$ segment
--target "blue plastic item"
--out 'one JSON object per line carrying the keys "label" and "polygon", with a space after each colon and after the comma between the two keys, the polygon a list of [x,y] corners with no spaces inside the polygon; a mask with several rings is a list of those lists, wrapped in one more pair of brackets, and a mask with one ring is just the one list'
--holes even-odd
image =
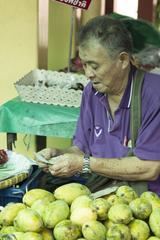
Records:
{"label": "blue plastic item", "polygon": [[25,180],[21,183],[14,186],[3,189],[0,190],[0,206],[4,206],[9,203],[12,202],[22,202],[23,195],[29,190],[38,187],[39,179],[39,178],[42,174],[42,170],[36,167],[37,168],[33,170],[33,172],[30,177]]}

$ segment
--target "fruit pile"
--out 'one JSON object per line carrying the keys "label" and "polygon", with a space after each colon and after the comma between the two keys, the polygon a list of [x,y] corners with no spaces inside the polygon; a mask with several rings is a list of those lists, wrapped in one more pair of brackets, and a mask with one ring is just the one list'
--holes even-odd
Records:
{"label": "fruit pile", "polygon": [[139,196],[137,194],[131,187],[125,185],[119,187],[115,193],[94,199],[89,189],[85,186],[79,183],[69,183],[59,187],[52,193],[42,189],[34,189],[30,190],[23,196],[22,203],[10,203],[5,206],[0,213],[0,223],[1,227],[0,234],[0,239],[10,239],[5,237],[13,236],[18,240],[101,240],[160,240],[160,198],[156,193],[148,191],[144,192]]}

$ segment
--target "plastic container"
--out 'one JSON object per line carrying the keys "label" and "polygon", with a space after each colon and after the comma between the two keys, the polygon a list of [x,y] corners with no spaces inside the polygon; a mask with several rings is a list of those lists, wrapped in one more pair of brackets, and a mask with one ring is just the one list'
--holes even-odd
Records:
{"label": "plastic container", "polygon": [[81,86],[83,89],[87,85],[88,81],[87,77],[83,74],[72,73],[68,73],[55,71],[40,69],[34,69],[27,74],[22,78],[15,83],[14,85],[22,101],[37,103],[46,104],[50,104],[63,106],[74,107],[80,107],[81,100],[82,94],[82,89],[78,87]]}
{"label": "plastic container", "polygon": [[22,202],[23,195],[29,190],[34,188],[38,187],[39,179],[39,177],[43,174],[40,168],[35,167],[35,170],[34,168],[33,172],[30,177],[25,180],[21,183],[14,186],[3,189],[0,190],[0,206],[4,206],[9,203],[12,202]]}

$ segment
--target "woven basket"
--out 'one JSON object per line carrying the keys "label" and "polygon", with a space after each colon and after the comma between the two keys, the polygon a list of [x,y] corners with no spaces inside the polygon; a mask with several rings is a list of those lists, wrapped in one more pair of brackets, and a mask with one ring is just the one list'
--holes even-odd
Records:
{"label": "woven basket", "polygon": [[81,100],[83,88],[85,87],[88,82],[88,80],[85,75],[73,73],[68,73],[46,70],[35,69],[27,74],[21,79],[14,84],[17,91],[22,101],[37,103],[46,104],[51,104],[72,107],[79,107]]}
{"label": "woven basket", "polygon": [[5,180],[1,181],[0,182],[0,189],[8,188],[9,187],[17,184],[21,182],[26,179],[29,175],[28,173],[21,173],[17,175],[9,178]]}

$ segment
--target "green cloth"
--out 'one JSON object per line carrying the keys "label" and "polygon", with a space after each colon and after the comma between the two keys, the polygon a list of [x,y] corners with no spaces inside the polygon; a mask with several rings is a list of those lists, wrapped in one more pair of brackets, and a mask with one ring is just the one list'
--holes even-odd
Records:
{"label": "green cloth", "polygon": [[21,133],[46,136],[51,136],[68,138],[72,138],[75,130],[77,121],[79,114],[79,108],[69,107],[65,107],[52,105],[31,103],[24,102],[20,100],[20,96],[13,99],[0,106],[0,132],[17,133]]}
{"label": "green cloth", "polygon": [[153,24],[147,21],[140,19],[135,19],[128,16],[121,15],[116,13],[112,13],[108,15],[114,19],[118,19],[122,21],[131,34],[133,39],[133,53],[136,53],[142,50],[148,45],[150,45],[160,48],[160,34]]}

